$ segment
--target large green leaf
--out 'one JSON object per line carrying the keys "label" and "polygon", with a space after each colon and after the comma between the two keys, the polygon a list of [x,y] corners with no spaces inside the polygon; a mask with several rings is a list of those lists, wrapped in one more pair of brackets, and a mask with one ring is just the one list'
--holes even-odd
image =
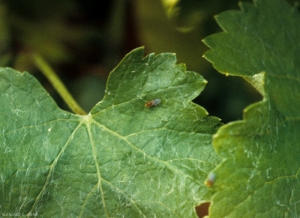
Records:
{"label": "large green leaf", "polygon": [[204,56],[222,73],[246,77],[254,80],[258,78],[257,88],[263,90],[264,100],[245,108],[243,121],[230,123],[220,128],[214,138],[213,144],[217,152],[223,159],[222,163],[214,170],[215,180],[213,187],[215,193],[212,198],[212,204],[210,210],[211,217],[298,217],[300,213],[300,183],[299,179],[300,165],[300,144],[299,140],[300,126],[300,30],[300,17],[297,9],[292,7],[282,0],[255,0],[254,4],[240,3],[241,11],[230,11],[222,13],[216,17],[218,23],[223,28],[224,32],[213,35],[205,39],[205,43],[211,48]]}
{"label": "large green leaf", "polygon": [[[174,54],[166,53],[155,56],[151,54],[143,58],[143,49],[139,48],[129,53],[117,67],[110,74],[104,99],[86,116],[76,115],[60,110],[54,102],[36,80],[28,73],[20,73],[12,69],[2,68],[0,72],[0,155],[0,182],[1,192],[0,202],[2,213],[35,214],[46,217],[196,217],[194,206],[209,199],[210,194],[204,183],[207,173],[213,169],[219,161],[211,146],[212,135],[220,125],[219,119],[207,116],[207,112],[201,107],[190,102],[204,89],[206,82],[198,73],[185,71],[185,65],[175,65],[176,59]],[[153,107],[145,107],[145,102],[160,98],[162,103]]]}

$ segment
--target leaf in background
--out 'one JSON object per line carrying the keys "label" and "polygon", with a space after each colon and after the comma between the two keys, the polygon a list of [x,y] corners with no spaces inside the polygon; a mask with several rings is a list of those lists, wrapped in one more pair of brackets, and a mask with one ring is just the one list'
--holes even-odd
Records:
{"label": "leaf in background", "polygon": [[209,11],[205,10],[203,10],[203,1],[195,0],[179,1],[181,0],[161,0],[164,7],[166,11],[167,16],[174,24],[179,30],[185,31],[189,31],[191,30],[199,24],[206,16]]}
{"label": "leaf in background", "polygon": [[299,156],[300,150],[299,136],[300,128],[300,58],[300,31],[299,27],[300,19],[299,13],[296,7],[292,7],[282,0],[255,0],[254,4],[240,3],[241,11],[228,11],[216,16],[217,21],[224,31],[208,37],[204,41],[211,49],[204,55],[220,72],[245,77],[261,77],[261,86],[264,90],[264,100],[245,108],[243,121],[235,122],[223,126],[214,137],[213,144],[218,154],[223,158],[223,162],[214,170],[216,176],[210,212],[210,217],[241,217],[241,213],[245,217],[297,217],[300,213],[300,183],[299,178],[300,160]]}
{"label": "leaf in background", "polygon": [[[143,58],[143,49],[139,48],[129,53],[117,67],[110,74],[104,99],[94,107],[88,116],[79,116],[60,110],[36,80],[28,73],[22,74],[11,69],[1,69],[0,92],[0,126],[1,132],[0,137],[1,195],[0,202],[2,213],[35,213],[49,217],[67,217],[71,216],[88,217],[196,217],[194,206],[209,199],[210,194],[204,183],[207,173],[213,169],[219,161],[211,145],[211,136],[220,125],[219,119],[207,116],[207,112],[201,107],[190,102],[194,98],[203,90],[206,82],[199,74],[185,71],[185,64],[175,65],[176,59],[174,54],[166,53],[155,56],[151,54]],[[154,107],[148,108],[144,106],[146,102],[160,97],[161,103]]]}
{"label": "leaf in background", "polygon": [[201,30],[182,33],[176,30],[165,15],[165,11],[160,0],[154,0],[150,1],[146,0],[135,0],[134,3],[135,8],[134,13],[138,37],[142,44],[142,45],[146,45],[147,52],[163,52],[168,51],[175,52],[179,62],[184,62],[192,70],[201,69],[201,72],[206,72],[207,69],[212,67],[202,58],[194,58],[197,57],[201,57],[208,48],[199,39],[205,38],[205,31]]}
{"label": "leaf in background", "polygon": [[225,8],[226,6],[231,5],[236,2],[232,0],[212,0],[208,1],[200,0],[161,0],[166,12],[168,17],[178,29],[184,32],[190,31],[203,22],[210,18],[218,11]]}

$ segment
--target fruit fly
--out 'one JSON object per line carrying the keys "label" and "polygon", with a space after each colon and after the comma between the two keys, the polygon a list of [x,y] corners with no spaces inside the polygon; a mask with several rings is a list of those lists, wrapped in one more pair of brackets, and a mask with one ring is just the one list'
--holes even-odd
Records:
{"label": "fruit fly", "polygon": [[205,181],[205,185],[208,187],[212,187],[215,181],[216,176],[215,173],[211,173],[213,172],[209,173],[207,180]]}
{"label": "fruit fly", "polygon": [[161,99],[157,99],[159,98],[155,99],[145,103],[145,107],[150,107],[155,106],[161,103]]}

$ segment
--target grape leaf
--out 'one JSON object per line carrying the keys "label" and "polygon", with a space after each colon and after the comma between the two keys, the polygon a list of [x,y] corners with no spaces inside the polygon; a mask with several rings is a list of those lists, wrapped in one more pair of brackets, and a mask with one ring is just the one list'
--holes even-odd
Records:
{"label": "grape leaf", "polygon": [[[88,115],[82,116],[72,114],[59,109],[54,102],[37,81],[28,73],[21,73],[9,68],[0,68],[0,103],[1,107],[0,120],[0,142],[1,164],[0,180],[1,193],[0,202],[2,214],[13,213],[53,217],[196,217],[194,206],[210,198],[210,193],[203,183],[207,173],[213,169],[220,160],[211,147],[212,135],[220,125],[219,118],[208,117],[205,109],[191,102],[204,88],[206,81],[197,73],[185,71],[185,64],[175,65],[176,59],[175,54],[165,53],[156,56],[151,54],[143,58],[143,48],[138,48],[129,53],[111,73],[108,80],[104,98],[91,111]],[[157,98],[161,99],[161,103],[152,107],[145,107],[145,103]]]}
{"label": "grape leaf", "polygon": [[298,10],[282,0],[255,0],[254,4],[246,3],[240,3],[241,11],[228,11],[222,13],[215,18],[224,31],[208,37],[203,41],[211,48],[204,56],[213,63],[214,67],[223,73],[256,79],[260,77],[259,87],[263,89],[263,100],[248,107],[244,112],[244,120],[227,124],[220,128],[214,137],[213,144],[217,152],[223,159],[222,163],[213,171],[215,178],[213,189],[214,193],[210,210],[210,217],[298,217],[300,213],[300,183],[299,179],[300,165],[299,155],[300,151],[299,137],[300,127],[300,64],[299,60],[300,54],[300,29],[296,27],[300,24],[300,18]]}

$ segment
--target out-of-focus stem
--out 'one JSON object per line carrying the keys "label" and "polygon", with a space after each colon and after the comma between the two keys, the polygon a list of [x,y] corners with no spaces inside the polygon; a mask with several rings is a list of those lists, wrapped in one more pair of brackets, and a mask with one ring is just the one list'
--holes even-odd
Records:
{"label": "out-of-focus stem", "polygon": [[76,114],[82,115],[86,115],[87,114],[78,104],[75,100],[62,82],[51,67],[50,66],[41,56],[37,54],[33,54],[33,59],[36,65],[39,69],[45,76],[50,82],[55,89],[66,103],[71,110]]}

